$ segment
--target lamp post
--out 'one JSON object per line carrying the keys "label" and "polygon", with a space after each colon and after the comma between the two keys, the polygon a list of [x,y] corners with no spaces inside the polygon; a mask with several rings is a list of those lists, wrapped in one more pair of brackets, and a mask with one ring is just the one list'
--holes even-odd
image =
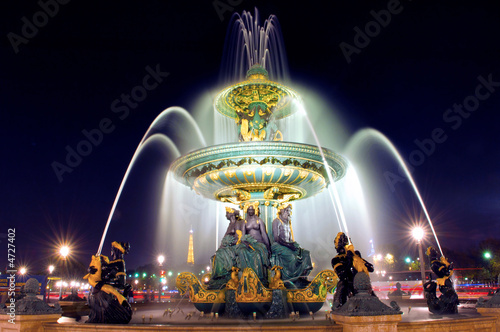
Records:
{"label": "lamp post", "polygon": [[[60,254],[65,264],[67,256],[70,254],[70,249],[67,245],[63,245],[59,250],[59,254]],[[61,279],[59,295],[59,300],[62,300],[62,289],[63,285],[62,274],[61,275]]]}
{"label": "lamp post", "polygon": [[161,277],[162,273],[161,272],[164,260],[165,260],[165,257],[163,255],[159,255],[157,259],[159,264],[160,271],[159,276],[160,276],[159,281],[159,292],[158,296],[159,300],[159,303],[161,303],[161,292],[162,288]]}
{"label": "lamp post", "polygon": [[413,237],[417,240],[417,244],[419,251],[420,268],[421,272],[422,284],[424,290],[425,276],[425,266],[424,262],[422,244],[422,240],[424,236],[424,232],[422,228],[420,227],[417,227],[413,228],[412,233]]}
{"label": "lamp post", "polygon": [[[47,278],[47,288],[48,290],[46,300],[47,303],[50,302],[50,277],[55,268],[54,265],[49,265],[48,269],[49,273],[49,276]],[[44,296],[45,298],[45,295]]]}

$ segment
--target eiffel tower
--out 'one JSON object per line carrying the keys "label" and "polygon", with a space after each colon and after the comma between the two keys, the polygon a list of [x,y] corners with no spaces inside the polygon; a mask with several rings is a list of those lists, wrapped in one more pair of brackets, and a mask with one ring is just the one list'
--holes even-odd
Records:
{"label": "eiffel tower", "polygon": [[190,265],[194,265],[194,260],[193,243],[193,232],[192,227],[191,230],[188,232],[190,233],[189,238],[188,255],[187,259],[187,263]]}

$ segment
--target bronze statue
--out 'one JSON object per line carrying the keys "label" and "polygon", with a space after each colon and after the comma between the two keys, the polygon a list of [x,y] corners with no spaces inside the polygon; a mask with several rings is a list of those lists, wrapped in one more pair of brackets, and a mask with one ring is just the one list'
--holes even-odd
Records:
{"label": "bronze statue", "polygon": [[[430,246],[425,253],[429,256],[431,269],[437,277],[436,281],[430,280],[424,284],[424,291],[428,306],[430,312],[437,314],[454,314],[458,313],[457,307],[459,303],[458,296],[454,289],[451,277],[453,274],[453,263],[449,263],[445,256],[440,256],[434,247]],[[442,295],[437,299],[436,293],[437,285]]]}
{"label": "bronze statue", "polygon": [[339,279],[334,296],[332,308],[334,310],[339,308],[346,303],[348,298],[356,294],[353,284],[354,278],[356,274],[362,272],[369,276],[369,273],[374,271],[373,265],[362,258],[360,252],[354,249],[354,246],[343,232],[339,232],[335,239],[335,247],[338,253],[332,260],[332,266]]}
{"label": "bronze statue", "polygon": [[242,271],[247,267],[252,268],[262,283],[266,286],[268,285],[268,270],[270,267],[270,257],[271,249],[264,221],[258,217],[259,207],[258,208],[259,202],[247,202],[244,207],[244,211],[246,215],[246,219],[242,231],[242,235],[236,247],[237,261],[237,266]]}
{"label": "bronze statue", "polygon": [[121,290],[124,297],[127,297],[129,292],[131,289],[131,285],[126,283],[126,271],[125,266],[124,255],[129,253],[130,249],[130,244],[127,242],[119,242],[115,241],[112,242],[111,255],[111,261],[105,256],[103,256],[105,264],[103,264],[102,269],[102,278],[104,283],[109,284],[114,287]]}
{"label": "bronze statue", "polygon": [[92,287],[92,291],[89,295],[88,305],[90,309],[89,318],[85,323],[91,323],[126,324],[131,320],[132,314],[131,307],[127,300],[119,290],[108,283],[104,282],[102,265],[107,265],[108,257],[100,255],[93,255],[90,265],[88,269],[88,274],[84,276]]}
{"label": "bronze statue", "polygon": [[404,296],[410,296],[411,294],[411,293],[403,291],[401,287],[402,287],[401,283],[397,281],[396,286],[396,290],[387,294],[389,298],[401,298]]}
{"label": "bronze statue", "polygon": [[258,216],[259,210],[259,202],[250,202],[245,205],[244,210],[246,214],[245,226],[243,235],[247,234],[253,237],[257,241],[265,245],[268,253],[270,254],[271,250],[269,238],[267,233],[265,224],[262,219]]}
{"label": "bronze statue", "polygon": [[230,279],[232,268],[237,265],[235,246],[244,230],[244,221],[240,218],[239,211],[226,206],[226,217],[229,221],[229,224],[225,234],[222,240],[219,248],[211,259],[212,271],[210,280],[208,282],[207,289],[222,289]]}
{"label": "bronze statue", "polygon": [[230,221],[228,227],[224,236],[231,236],[237,241],[239,236],[237,232],[238,230],[243,231],[244,227],[244,220],[241,219],[239,210],[230,208],[231,207],[226,207],[226,218]]}
{"label": "bronze statue", "polygon": [[307,287],[308,283],[306,278],[313,269],[309,251],[302,248],[294,239],[293,230],[291,224],[291,213],[292,207],[290,203],[284,203],[278,207],[277,218],[272,222],[273,237],[274,241],[272,245],[272,252],[271,261],[273,265],[282,267],[282,278],[287,288],[302,288]]}

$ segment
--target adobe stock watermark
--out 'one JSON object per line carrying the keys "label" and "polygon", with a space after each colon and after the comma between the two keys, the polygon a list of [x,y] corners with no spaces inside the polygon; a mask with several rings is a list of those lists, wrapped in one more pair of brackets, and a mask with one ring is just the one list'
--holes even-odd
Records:
{"label": "adobe stock watermark", "polygon": [[[81,133],[84,137],[73,147],[69,145],[65,146],[66,154],[64,162],[54,161],[50,164],[59,183],[63,182],[63,177],[66,173],[70,173],[83,162],[83,158],[91,154],[94,148],[98,146],[103,142],[105,134],[110,134],[116,129],[115,122],[111,118],[105,117],[100,120],[97,127],[89,130],[83,129]],[[162,72],[159,63],[153,68],[148,65],[144,68],[147,73],[142,79],[142,83],[132,88],[129,94],[122,93],[119,98],[113,100],[110,106],[111,112],[117,115],[119,120],[123,121],[129,116],[130,110],[138,107],[139,103],[145,100],[148,95],[148,91],[151,91],[158,87],[169,74],[168,72]]]}
{"label": "adobe stock watermark", "polygon": [[387,4],[387,9],[382,9],[377,12],[373,10],[370,11],[370,15],[375,19],[366,23],[363,30],[356,25],[353,29],[355,33],[353,40],[353,45],[346,42],[341,42],[339,46],[348,64],[352,63],[352,58],[353,54],[360,54],[362,50],[369,46],[371,39],[376,37],[381,33],[382,29],[387,27],[390,23],[393,15],[398,15],[405,9],[399,0],[389,0]]}
{"label": "adobe stock watermark", "polygon": [[218,15],[221,22],[225,21],[225,16],[224,16],[226,12],[233,13],[235,9],[234,7],[238,6],[244,1],[242,0],[213,0],[212,4],[215,10]]}
{"label": "adobe stock watermark", "polygon": [[[491,72],[486,78],[481,75],[477,77],[478,83],[473,94],[466,96],[460,104],[454,103],[452,107],[445,110],[442,116],[443,122],[449,126],[447,130],[440,127],[437,127],[432,130],[428,138],[413,140],[416,147],[409,155],[405,161],[408,166],[410,173],[413,172],[414,168],[422,165],[431,155],[435,153],[438,144],[444,143],[449,138],[446,132],[451,130],[456,131],[461,127],[465,119],[467,119],[479,108],[480,104],[488,99],[500,86],[500,81],[494,81]],[[384,177],[393,193],[395,190],[395,185],[406,181],[407,178],[400,168],[401,176],[388,171],[384,171]]]}
{"label": "adobe stock watermark", "polygon": [[60,5],[67,5],[71,0],[41,0],[37,2],[41,9],[33,14],[31,20],[24,16],[21,19],[22,25],[19,34],[12,32],[7,33],[7,37],[16,55],[20,51],[19,47],[24,44],[25,45],[37,35],[40,29],[46,26],[49,22],[50,18],[54,18],[59,13]]}

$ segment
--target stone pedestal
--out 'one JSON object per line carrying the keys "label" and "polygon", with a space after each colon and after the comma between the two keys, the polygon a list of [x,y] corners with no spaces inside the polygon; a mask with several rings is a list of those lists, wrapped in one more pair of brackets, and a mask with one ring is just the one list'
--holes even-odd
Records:
{"label": "stone pedestal", "polygon": [[400,314],[394,315],[363,316],[351,316],[339,315],[332,313],[331,316],[333,320],[337,323],[342,325],[342,332],[396,332],[398,322],[400,322],[402,318]]}
{"label": "stone pedestal", "polygon": [[16,302],[10,303],[6,306],[2,304],[3,307],[0,308],[0,332],[44,332],[43,323],[55,323],[61,316],[61,309],[58,303],[55,307],[51,307],[46,303],[37,298],[36,294],[39,289],[39,284],[37,280],[32,277],[25,282],[25,290],[26,296]]}
{"label": "stone pedestal", "polygon": [[348,299],[346,303],[339,308],[333,310],[331,316],[335,322],[342,325],[343,332],[385,332],[387,331],[396,332],[398,323],[402,320],[400,308],[395,302],[390,307],[381,302],[373,293],[370,280],[368,274],[359,271],[354,278],[354,287],[356,294]]}
{"label": "stone pedestal", "polygon": [[9,323],[11,322],[7,321],[11,319],[10,315],[0,315],[0,332],[44,332],[43,323],[55,323],[62,316],[59,314],[35,315],[16,315],[14,320],[15,324]]}
{"label": "stone pedestal", "polygon": [[500,308],[491,308],[481,307],[477,307],[477,312],[481,314],[483,316],[492,316],[496,317],[496,331],[499,332],[500,332]]}

